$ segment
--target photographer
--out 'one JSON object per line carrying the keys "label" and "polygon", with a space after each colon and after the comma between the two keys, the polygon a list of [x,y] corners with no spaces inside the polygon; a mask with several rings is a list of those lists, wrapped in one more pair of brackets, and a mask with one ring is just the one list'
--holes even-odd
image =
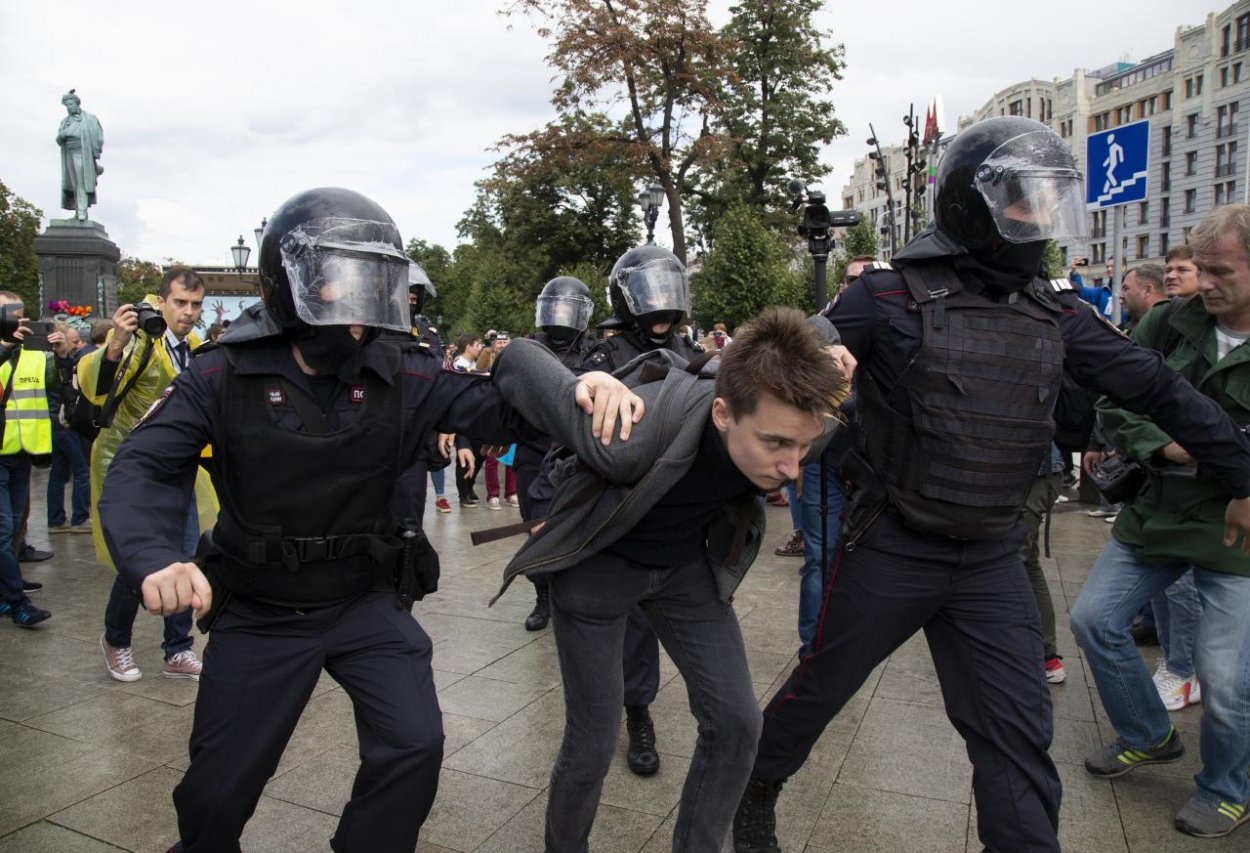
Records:
{"label": "photographer", "polygon": [[24,349],[21,342],[33,332],[23,317],[24,309],[20,297],[9,291],[0,291],[0,385],[3,389],[3,441],[0,447],[0,616],[9,615],[17,626],[29,628],[49,618],[51,614],[33,605],[26,593],[41,588],[41,584],[27,582],[22,578],[16,549],[17,535],[28,504],[32,461],[48,462],[52,451],[51,423],[47,394],[58,389],[55,367],[47,353]]}
{"label": "photographer", "polygon": [[[78,364],[79,387],[86,402],[103,407],[100,422],[102,427],[91,452],[91,492],[93,515],[97,517],[105,476],[122,441],[157,400],[171,393],[172,382],[188,367],[191,351],[201,343],[192,330],[201,316],[205,287],[199,275],[187,267],[172,267],[164,273],[157,294],[136,305],[121,305],[112,316],[114,326],[103,347],[83,357]],[[136,592],[124,582],[120,573],[114,582],[104,616],[105,630],[100,642],[110,677],[128,683],[143,677],[131,651],[131,633],[141,600]],[[202,665],[192,649],[190,612],[165,617],[162,676],[198,681]],[[211,523],[214,500],[207,476],[202,474],[197,485],[195,499],[186,521],[184,544],[188,553],[194,553],[202,522]],[[108,553],[102,524],[97,523],[93,532],[98,562],[116,569]],[[199,518],[197,510],[206,511],[207,518]]]}

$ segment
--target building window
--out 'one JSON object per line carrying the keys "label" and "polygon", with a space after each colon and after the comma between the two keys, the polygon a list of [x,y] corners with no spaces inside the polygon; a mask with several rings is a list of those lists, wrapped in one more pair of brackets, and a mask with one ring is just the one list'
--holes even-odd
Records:
{"label": "building window", "polygon": [[1184,200],[1184,213],[1191,214],[1196,212],[1196,196],[1197,190],[1192,188],[1185,191]]}
{"label": "building window", "polygon": [[1148,235],[1141,235],[1137,237],[1137,259],[1143,259],[1149,257],[1149,239]]}
{"label": "building window", "polygon": [[1215,149],[1216,156],[1215,177],[1223,177],[1233,175],[1236,171],[1237,150],[1238,144],[1236,140],[1231,142],[1217,145]]}
{"label": "building window", "polygon": [[1159,128],[1162,139],[1161,146],[1161,154],[1164,158],[1170,156],[1172,146],[1171,141],[1172,129],[1170,125]]}
{"label": "building window", "polygon": [[1193,138],[1196,134],[1199,115],[1197,112],[1186,116],[1186,126],[1187,138]]}
{"label": "building window", "polygon": [[1201,96],[1203,89],[1203,74],[1200,73],[1195,76],[1195,96]]}
{"label": "building window", "polygon": [[1167,90],[1161,94],[1162,103],[1161,107],[1163,111],[1169,111],[1172,107],[1172,90]]}
{"label": "building window", "polygon": [[1170,190],[1170,162],[1163,162],[1161,168],[1161,189],[1164,193]]}
{"label": "building window", "polygon": [[1240,16],[1236,20],[1236,39],[1234,50],[1238,52],[1245,50],[1250,44],[1250,14]]}
{"label": "building window", "polygon": [[1165,232],[1159,234],[1159,249],[1160,257],[1165,257],[1170,249],[1169,242],[1169,235]]}
{"label": "building window", "polygon": [[1237,62],[1232,65],[1232,78],[1231,82],[1235,84],[1240,82],[1242,77],[1242,62]]}
{"label": "building window", "polygon": [[1227,105],[1217,107],[1217,138],[1222,138],[1234,135],[1236,131],[1236,120],[1239,109],[1239,102],[1234,102]]}
{"label": "building window", "polygon": [[1106,238],[1106,210],[1092,212],[1091,217],[1092,222],[1091,229],[1091,237],[1096,238]]}
{"label": "building window", "polygon": [[1185,176],[1192,176],[1196,174],[1197,170],[1198,151],[1191,151],[1186,153],[1185,168]]}
{"label": "building window", "polygon": [[1139,225],[1147,225],[1149,218],[1149,201],[1142,201],[1139,206]]}
{"label": "building window", "polygon": [[1160,218],[1159,225],[1162,227],[1168,227],[1170,223],[1170,197],[1163,197],[1160,201]]}
{"label": "building window", "polygon": [[1229,86],[1229,68],[1226,66],[1219,69],[1220,79],[1220,87],[1223,88]]}
{"label": "building window", "polygon": [[1214,187],[1214,204],[1218,206],[1225,204],[1224,189],[1225,189],[1223,184],[1216,184]]}
{"label": "building window", "polygon": [[1008,114],[1014,116],[1024,115],[1023,102],[1019,100],[1010,103],[1008,107]]}
{"label": "building window", "polygon": [[1228,57],[1230,50],[1230,43],[1231,27],[1227,25],[1221,29],[1220,56],[1223,57]]}
{"label": "building window", "polygon": [[1098,243],[1091,246],[1092,258],[1091,262],[1095,264],[1105,263],[1106,257],[1106,243]]}

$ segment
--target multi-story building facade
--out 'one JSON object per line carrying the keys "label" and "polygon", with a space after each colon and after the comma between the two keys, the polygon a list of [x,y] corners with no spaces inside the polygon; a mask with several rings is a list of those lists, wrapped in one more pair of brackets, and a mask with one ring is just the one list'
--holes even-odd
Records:
{"label": "multi-story building facade", "polygon": [[[1045,122],[1070,143],[1080,168],[1084,171],[1087,136],[1140,120],[1150,121],[1150,155],[1146,200],[1090,213],[1089,242],[1060,246],[1064,256],[1088,258],[1087,279],[1111,278],[1117,256],[1125,267],[1146,260],[1160,261],[1171,248],[1186,241],[1189,232],[1216,205],[1250,201],[1250,82],[1250,0],[1241,0],[1221,12],[1209,14],[1200,26],[1178,26],[1172,47],[1135,63],[1118,62],[1094,71],[1076,70],[1071,77],[1047,82],[1033,79],[1002,89],[971,116],[959,118],[959,130],[985,117],[1018,114]],[[867,215],[881,216],[885,198],[876,189],[871,160],[857,161],[854,176],[842,193],[844,206],[857,207]],[[1122,215],[1122,242],[1117,252],[1113,239],[1115,215]],[[891,181],[896,167],[891,157]]]}

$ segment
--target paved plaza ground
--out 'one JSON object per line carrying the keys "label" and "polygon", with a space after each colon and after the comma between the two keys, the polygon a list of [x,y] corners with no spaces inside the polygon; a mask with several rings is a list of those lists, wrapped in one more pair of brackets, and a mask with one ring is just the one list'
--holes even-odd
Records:
{"label": "paved plaza ground", "polygon": [[[99,647],[103,610],[113,573],[95,563],[90,536],[51,536],[55,559],[24,567],[27,578],[46,584],[35,600],[54,617],[35,631],[0,622],[0,853],[102,853],[116,850],[159,853],[178,840],[170,794],[184,772],[196,685],[160,677],[160,620],[141,612],[133,644],[143,680],[125,685],[108,677]],[[521,625],[533,602],[529,585],[519,582],[494,608],[486,608],[515,540],[472,548],[468,531],[517,520],[515,509],[491,512],[481,508],[426,516],[427,529],[442,555],[442,590],[415,607],[415,615],[433,639],[435,675],[445,722],[446,753],[437,802],[420,838],[419,853],[523,853],[540,850],[547,781],[562,729],[563,697],[551,630],[528,634]],[[806,767],[785,787],[779,805],[779,833],[785,853],[976,853],[971,771],[962,743],[947,719],[924,638],[916,637],[879,668],[822,737]],[[1046,562],[1060,624],[1060,645],[1069,674],[1066,684],[1054,686],[1055,736],[1052,752],[1065,785],[1060,836],[1066,853],[1217,853],[1250,850],[1250,828],[1218,841],[1193,840],[1172,830],[1172,813],[1191,796],[1201,706],[1173,715],[1190,749],[1182,763],[1140,769],[1113,783],[1090,778],[1080,765],[1085,754],[1113,736],[1066,624],[1066,613],[1111,528],[1071,502],[1057,507],[1052,534],[1054,557]],[[349,701],[332,680],[324,676],[244,836],[243,849],[268,853],[325,851],[358,763]],[[669,850],[679,792],[696,738],[681,679],[666,657],[654,714],[663,766],[653,778],[634,777],[626,768],[624,734],[605,789],[590,847],[594,853],[658,853]],[[765,701],[795,664],[798,560],[773,556],[770,548],[753,567],[736,599],[757,694]],[[43,473],[37,471],[30,540],[44,547]],[[770,546],[782,543],[789,529],[788,511],[769,508]]]}

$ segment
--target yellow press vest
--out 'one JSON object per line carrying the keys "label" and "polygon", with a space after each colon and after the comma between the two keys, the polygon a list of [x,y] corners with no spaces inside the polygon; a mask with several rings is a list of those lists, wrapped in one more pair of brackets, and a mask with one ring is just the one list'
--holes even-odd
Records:
{"label": "yellow press vest", "polygon": [[4,432],[0,455],[13,455],[23,452],[33,456],[49,456],[52,451],[52,429],[45,384],[47,361],[44,353],[20,350],[17,356],[16,374],[14,376],[13,357],[0,366],[0,387],[8,388],[12,384],[4,414]]}

